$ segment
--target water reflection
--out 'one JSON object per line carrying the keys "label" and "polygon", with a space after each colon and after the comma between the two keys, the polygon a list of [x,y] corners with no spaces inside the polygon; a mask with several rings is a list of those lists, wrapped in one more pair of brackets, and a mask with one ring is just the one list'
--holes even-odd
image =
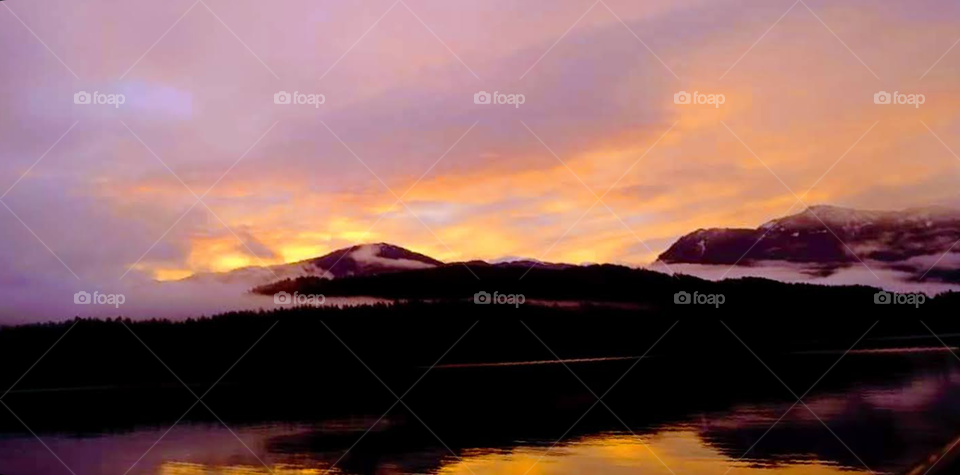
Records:
{"label": "water reflection", "polygon": [[171,462],[165,464],[159,468],[158,475],[198,475],[202,474],[229,475],[265,474],[276,475],[318,475],[327,472],[323,469],[290,467],[279,465],[271,468],[272,474],[264,468],[259,468],[252,466],[214,466],[181,462]]}
{"label": "water reflection", "polygon": [[645,439],[643,444],[632,435],[601,435],[590,437],[560,449],[536,463],[542,454],[542,450],[523,449],[506,456],[494,454],[465,458],[463,463],[469,466],[469,470],[461,464],[445,466],[440,473],[463,475],[471,473],[480,474],[540,474],[601,473],[614,475],[644,473],[723,474],[734,465],[731,473],[751,475],[765,473],[774,473],[787,475],[802,474],[824,475],[846,473],[861,473],[829,464],[813,461],[775,466],[753,466],[747,463],[735,463],[715,449],[704,443],[698,432],[687,430],[667,430]]}
{"label": "water reflection", "polygon": [[[817,475],[869,473],[904,473],[957,438],[960,410],[960,370],[942,355],[911,360],[909,371],[885,383],[856,382],[860,370],[851,367],[849,386],[809,396],[804,405],[791,406],[792,401],[740,402],[721,410],[688,408],[680,420],[630,426],[638,435],[631,434],[614,419],[601,422],[584,420],[582,432],[574,431],[556,447],[554,436],[532,436],[544,423],[540,419],[502,426],[494,439],[465,423],[436,428],[458,458],[411,417],[393,413],[376,423],[380,416],[330,418],[322,422],[250,425],[234,427],[234,433],[218,424],[183,423],[170,431],[158,428],[89,437],[44,436],[44,441],[77,473],[123,474],[136,463],[130,474],[177,475],[210,474],[320,474],[365,475],[435,473],[454,475],[620,474],[637,473],[743,475]],[[0,437],[0,468],[5,473],[62,473],[64,468],[33,437]],[[861,354],[850,366],[881,367],[902,356]],[[629,421],[635,408],[617,406],[617,410]],[[163,440],[138,462],[138,458],[163,435]],[[557,415],[566,429],[569,414]]]}
{"label": "water reflection", "polygon": [[[761,466],[746,462],[734,463],[719,451],[705,443],[695,430],[667,430],[644,440],[646,446],[632,435],[602,434],[585,438],[552,450],[546,457],[542,447],[521,447],[508,452],[477,450],[465,451],[460,462],[450,456],[437,473],[452,475],[536,475],[601,473],[614,475],[642,473],[671,473],[666,467],[676,473],[693,474],[722,474],[732,467],[731,473],[750,475],[775,473],[779,475],[822,475],[868,473],[814,460],[796,460],[791,463]],[[180,462],[165,462],[156,473],[163,475],[240,474],[269,474],[265,468],[249,465],[217,466]],[[278,464],[270,468],[277,475],[303,475],[325,473],[326,467],[309,468]],[[389,465],[380,467],[378,474],[411,473],[401,466]],[[335,469],[333,473],[344,473]]]}
{"label": "water reflection", "polygon": [[881,471],[904,472],[940,448],[942,444],[957,437],[956,421],[960,420],[960,371],[925,371],[898,384],[870,386],[853,391],[820,395],[792,408],[787,404],[746,405],[735,407],[727,413],[703,422],[700,433],[704,441],[720,449],[729,456],[735,457],[749,448],[747,444],[763,436],[764,432],[782,416],[781,422],[745,458],[756,464],[773,464],[803,460],[830,460],[845,467]]}

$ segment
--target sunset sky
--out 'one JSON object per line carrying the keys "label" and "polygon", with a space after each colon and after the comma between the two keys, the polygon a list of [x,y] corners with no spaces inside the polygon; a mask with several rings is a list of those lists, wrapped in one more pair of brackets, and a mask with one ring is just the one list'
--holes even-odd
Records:
{"label": "sunset sky", "polygon": [[[805,208],[787,188],[806,202],[882,210],[957,202],[960,142],[960,46],[960,4],[955,1],[756,1],[696,0],[647,1],[365,0],[361,2],[181,0],[150,2],[12,0],[0,5],[0,103],[0,195],[8,209],[0,209],[0,282],[11,288],[67,280],[97,281],[175,279],[195,273],[301,260],[360,242],[390,242],[446,261],[524,256],[551,261],[647,264],[682,234],[704,227],[749,227]],[[125,95],[121,107],[74,104],[78,91]],[[922,106],[873,104],[878,91],[925,95]],[[274,104],[277,91],[325,95],[321,106]],[[725,95],[721,106],[674,104],[677,91]],[[521,106],[473,103],[477,91],[525,95]]]}

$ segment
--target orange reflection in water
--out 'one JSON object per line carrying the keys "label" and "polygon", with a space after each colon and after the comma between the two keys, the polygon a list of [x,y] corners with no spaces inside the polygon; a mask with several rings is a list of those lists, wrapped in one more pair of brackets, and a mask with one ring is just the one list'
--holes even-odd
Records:
{"label": "orange reflection in water", "polygon": [[716,449],[704,444],[695,431],[668,431],[644,438],[647,447],[636,438],[629,435],[605,435],[590,437],[569,445],[555,448],[538,462],[546,449],[540,448],[521,448],[509,454],[489,454],[464,457],[464,464],[456,463],[445,467],[440,473],[450,475],[481,474],[535,475],[580,473],[621,475],[643,473],[714,475],[725,475],[729,469],[729,475],[751,475],[766,474],[789,475],[829,475],[865,473],[857,470],[843,469],[835,465],[806,460],[791,464],[783,463],[776,466],[760,467],[746,463],[738,463],[719,453]]}
{"label": "orange reflection in water", "polygon": [[[775,474],[780,475],[848,475],[867,472],[838,466],[834,464],[805,460],[790,463],[782,461],[777,465],[759,466],[745,462],[738,463],[703,443],[696,432],[689,430],[665,431],[645,438],[646,448],[636,437],[620,435],[597,435],[554,448],[544,457],[547,447],[520,447],[510,451],[494,452],[487,450],[465,451],[462,463],[449,457],[450,461],[438,471],[445,475],[518,475],[597,474],[621,475],[641,473],[664,474],[676,473],[702,475],[737,475]],[[159,475],[194,475],[207,474],[230,475],[264,474],[269,473],[265,468],[252,466],[214,466],[176,462],[166,462],[159,468]],[[311,475],[324,473],[326,469],[319,467],[310,468],[279,464],[270,468],[277,475]],[[406,473],[399,467],[391,467],[383,473]],[[345,473],[335,469],[333,473]]]}
{"label": "orange reflection in water", "polygon": [[[278,465],[271,467],[272,474],[265,467],[245,466],[217,466],[201,464],[178,462],[167,462],[160,466],[157,473],[159,475],[207,475],[211,474],[218,475],[259,475],[263,474],[280,475],[317,475],[327,472],[323,469],[313,468],[299,468],[288,465]],[[335,471],[330,473],[339,473]]]}

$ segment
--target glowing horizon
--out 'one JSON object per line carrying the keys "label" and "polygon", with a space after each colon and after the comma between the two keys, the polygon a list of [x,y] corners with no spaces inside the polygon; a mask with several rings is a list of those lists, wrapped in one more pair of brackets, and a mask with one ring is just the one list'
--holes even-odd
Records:
{"label": "glowing horizon", "polygon": [[[639,266],[649,264],[677,238],[700,227],[752,227],[818,203],[876,210],[958,202],[954,184],[960,170],[949,147],[959,150],[955,83],[960,74],[960,53],[951,50],[960,13],[956,4],[932,0],[909,12],[863,2],[807,2],[808,8],[753,2],[746,11],[727,2],[661,1],[640,5],[611,0],[584,13],[588,5],[524,5],[471,1],[455,6],[429,1],[320,6],[304,1],[266,7],[258,2],[209,2],[209,11],[186,2],[117,7],[108,2],[53,2],[52,7],[13,1],[8,7],[50,47],[50,52],[10,12],[0,11],[7,63],[3,96],[8,109],[0,166],[6,203],[31,231],[3,210],[9,280],[34,282],[73,278],[36,237],[83,280],[171,280],[198,273],[294,262],[357,244],[385,241],[446,261],[520,256],[556,262],[606,262]],[[880,91],[925,95],[923,105],[877,105],[873,98]],[[122,106],[74,104],[77,92],[124,94]],[[275,93],[324,94],[324,104],[275,104]],[[674,103],[679,92],[724,95],[723,105]],[[525,95],[523,104],[476,104],[480,92]]]}

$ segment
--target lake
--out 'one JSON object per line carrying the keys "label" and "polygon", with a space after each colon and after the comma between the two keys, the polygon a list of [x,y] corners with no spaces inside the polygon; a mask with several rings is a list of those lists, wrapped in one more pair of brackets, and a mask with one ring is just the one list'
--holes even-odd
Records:
{"label": "lake", "polygon": [[[401,404],[387,392],[334,407],[313,407],[301,421],[278,407],[286,404],[281,396],[243,400],[244,387],[225,387],[219,401],[209,403],[211,414],[199,403],[178,424],[142,422],[122,427],[56,429],[55,421],[38,434],[63,463],[27,432],[0,435],[0,474],[77,474],[313,474],[330,473],[358,475],[432,473],[468,475],[501,474],[801,474],[904,473],[960,436],[960,362],[940,347],[899,347],[881,351],[853,351],[800,405],[772,374],[748,359],[725,360],[726,374],[718,375],[712,365],[681,378],[660,378],[665,374],[676,375],[680,359],[661,356],[642,361],[601,404],[582,383],[604,390],[636,362],[636,358],[584,358],[561,364],[551,359],[435,367]],[[793,368],[817,368],[810,375],[822,374],[843,351],[788,354],[770,363],[779,372],[793,374]],[[352,399],[349,389],[332,382],[318,390],[340,394],[344,401]],[[282,395],[300,392],[268,377],[264,382]],[[110,399],[111,389],[96,389],[80,398]],[[312,396],[300,394],[289,405],[309,404]],[[7,403],[17,412],[17,399],[29,394],[12,394]],[[807,378],[793,390],[801,395],[812,381]],[[376,385],[363,388],[364,394],[375,392]],[[55,397],[71,398],[71,390]]]}

